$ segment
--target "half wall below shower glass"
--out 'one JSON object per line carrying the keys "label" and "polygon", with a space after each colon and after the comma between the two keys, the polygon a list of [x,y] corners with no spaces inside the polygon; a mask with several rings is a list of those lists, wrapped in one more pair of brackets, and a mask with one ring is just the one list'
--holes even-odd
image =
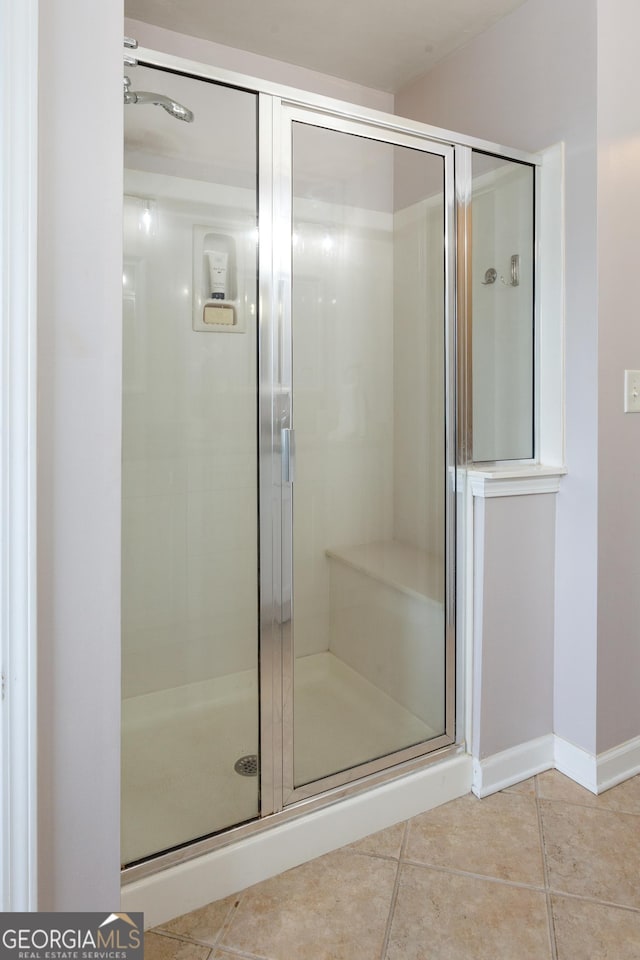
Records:
{"label": "half wall below shower glass", "polygon": [[[180,122],[156,105],[125,105],[123,460],[123,550],[122,557],[123,709],[122,862],[129,864],[259,816],[259,781],[254,763],[235,771],[236,760],[258,755],[259,724],[258,703],[256,240],[256,99],[256,95],[147,67],[131,68],[131,89],[164,94],[193,110],[194,123]],[[213,289],[211,254],[222,254],[227,276]]]}

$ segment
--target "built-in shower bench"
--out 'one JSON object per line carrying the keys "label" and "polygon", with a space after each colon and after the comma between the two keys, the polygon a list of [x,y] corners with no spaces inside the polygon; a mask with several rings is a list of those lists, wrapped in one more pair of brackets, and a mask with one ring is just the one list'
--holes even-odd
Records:
{"label": "built-in shower bench", "polygon": [[392,540],[376,542],[354,546],[327,549],[326,554],[330,559],[344,564],[381,583],[407,594],[441,603],[444,593],[444,569],[442,559],[401,541]]}
{"label": "built-in shower bench", "polygon": [[329,604],[330,626],[329,650],[435,730],[442,730],[444,699],[444,565],[442,559],[406,543],[391,540],[325,550],[329,565],[330,600]]}

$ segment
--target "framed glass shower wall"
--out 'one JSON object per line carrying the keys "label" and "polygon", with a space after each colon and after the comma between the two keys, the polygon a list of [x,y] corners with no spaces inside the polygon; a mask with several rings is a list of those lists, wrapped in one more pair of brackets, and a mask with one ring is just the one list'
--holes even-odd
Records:
{"label": "framed glass shower wall", "polygon": [[[470,238],[466,232],[464,196],[469,196],[471,148],[475,148],[535,164],[537,158],[499,146],[375,111],[141,48],[138,59],[149,66],[257,93],[259,101],[259,365],[260,581],[260,815],[255,821],[237,826],[124,871],[124,880],[131,881],[206,852],[310,810],[424,766],[463,746],[462,703],[458,698],[456,737],[454,608],[455,604],[455,448],[465,426],[456,425],[456,358],[461,376],[455,330],[456,272],[460,304],[460,273],[464,266]],[[445,210],[442,242],[446,255],[446,373],[448,388],[445,411],[447,433],[445,491],[447,522],[446,530],[447,584],[444,595],[447,625],[446,669],[447,709],[442,736],[305,783],[296,784],[292,758],[293,644],[290,634],[291,594],[287,600],[287,580],[292,564],[286,545],[294,536],[287,528],[287,474],[292,428],[291,382],[287,388],[287,347],[290,343],[292,259],[292,213],[291,172],[282,161],[296,112],[298,121],[321,128],[442,157],[447,176],[443,192]],[[456,154],[456,183],[454,195],[453,150]]]}
{"label": "framed glass shower wall", "polygon": [[456,146],[456,182],[458,238],[458,456],[461,464],[530,464],[538,461],[539,441],[539,329],[538,210],[540,163],[538,157]]}

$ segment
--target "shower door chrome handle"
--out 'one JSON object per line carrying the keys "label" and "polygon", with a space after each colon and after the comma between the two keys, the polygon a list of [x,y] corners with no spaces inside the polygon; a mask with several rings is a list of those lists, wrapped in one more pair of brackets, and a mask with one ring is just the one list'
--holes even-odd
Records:
{"label": "shower door chrome handle", "polygon": [[283,428],[281,432],[282,479],[282,483],[289,484],[294,483],[295,463],[295,431],[291,428]]}

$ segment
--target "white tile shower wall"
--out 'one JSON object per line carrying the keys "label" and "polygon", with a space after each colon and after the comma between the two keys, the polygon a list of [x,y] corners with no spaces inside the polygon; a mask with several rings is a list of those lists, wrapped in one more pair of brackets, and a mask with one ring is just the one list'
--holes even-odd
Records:
{"label": "white tile shower wall", "polygon": [[[436,198],[416,203],[393,214],[393,306],[388,318],[393,352],[391,395],[393,478],[391,497],[392,522],[377,539],[407,543],[442,560],[444,552],[443,498],[444,492],[444,339],[442,250],[443,206]],[[430,598],[402,591],[337,560],[330,561],[331,606],[331,651],[437,731],[443,728],[444,705],[443,676],[444,607],[440,597]]]}
{"label": "white tile shower wall", "polygon": [[296,479],[294,487],[294,571],[296,656],[302,656],[329,650],[329,566],[325,550],[390,538],[392,533],[393,417],[392,263],[393,239],[391,214],[349,210],[349,226],[343,224],[344,213],[327,203],[315,203],[306,220],[305,201],[296,201],[302,218],[296,225],[293,318],[294,358],[294,422],[296,433]]}
{"label": "white tile shower wall", "polygon": [[[123,454],[123,659],[124,695],[128,697],[250,669],[257,664],[257,594],[255,241],[249,192],[233,191],[234,209],[201,201],[197,207],[189,200],[191,185],[179,178],[154,176],[153,189],[155,224],[148,235],[138,229],[136,200],[129,201],[125,225],[125,295],[130,298],[125,320],[136,328],[125,331],[134,349],[125,354]],[[246,334],[204,333],[192,331],[192,227],[203,222],[233,235],[238,246],[239,286],[246,299],[239,307],[247,313]],[[127,171],[124,191],[139,197],[149,188],[149,175]],[[198,183],[199,196],[219,200],[219,187]]]}
{"label": "white tile shower wall", "polygon": [[393,537],[442,558],[444,554],[443,500],[444,496],[444,396],[443,235],[443,205],[437,198],[416,203],[394,214],[394,302],[393,325],[394,377],[393,394],[394,450]]}
{"label": "white tile shower wall", "polygon": [[[130,369],[124,397],[123,482],[124,543],[123,556],[123,613],[125,697],[250,669],[256,658],[256,523],[255,328],[242,335],[194,333],[191,328],[191,232],[193,223],[233,223],[234,235],[251,243],[251,232],[243,211],[220,208],[220,187],[205,185],[211,204],[193,208],[193,186],[189,181],[128,171],[126,191],[138,197],[152,185],[158,223],[151,238],[140,234],[135,217],[130,217],[125,259],[137,266],[139,288],[129,318],[141,326],[137,365]],[[336,234],[331,251],[322,243],[327,229],[310,224],[298,239],[302,255],[294,291],[296,377],[295,422],[298,443],[295,492],[295,613],[298,656],[329,649],[329,580],[326,548],[391,538],[392,524],[392,397],[391,268],[392,224],[389,216],[360,212],[358,229]],[[314,224],[335,223],[335,211],[328,205],[314,216]],[[242,190],[232,191],[234,201],[242,203]],[[162,192],[182,199],[162,200]]]}

